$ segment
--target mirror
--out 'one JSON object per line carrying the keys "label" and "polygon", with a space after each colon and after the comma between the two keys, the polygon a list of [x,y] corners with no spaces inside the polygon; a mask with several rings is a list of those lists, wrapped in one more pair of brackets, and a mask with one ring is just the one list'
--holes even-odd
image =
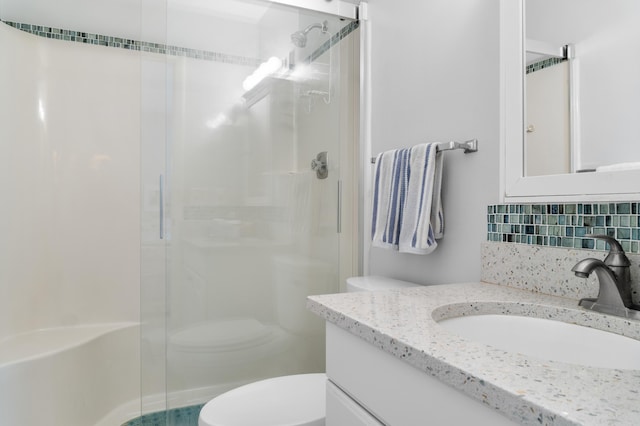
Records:
{"label": "mirror", "polygon": [[525,127],[525,176],[577,172],[591,172],[640,161],[640,144],[637,144],[633,127],[640,114],[640,105],[637,101],[640,90],[640,26],[636,25],[640,17],[640,2],[632,0],[525,0]]}
{"label": "mirror", "polygon": [[[504,201],[612,199],[618,200],[638,198],[640,177],[640,147],[632,127],[640,114],[640,28],[637,24],[640,13],[640,2],[634,0],[501,0],[501,99],[503,162],[503,187],[501,192]],[[550,71],[558,71],[556,76],[530,84],[528,76],[538,77]],[[527,74],[525,67],[549,60],[544,67]],[[541,136],[542,142],[535,140],[532,135]],[[547,115],[540,118],[534,115],[540,112]]]}

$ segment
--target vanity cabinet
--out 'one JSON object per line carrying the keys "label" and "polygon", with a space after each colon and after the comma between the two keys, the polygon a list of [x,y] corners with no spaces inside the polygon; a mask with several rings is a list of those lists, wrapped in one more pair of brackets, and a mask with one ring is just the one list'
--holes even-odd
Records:
{"label": "vanity cabinet", "polygon": [[517,424],[500,413],[469,397],[388,353],[333,324],[327,322],[327,375],[330,381],[327,388],[327,411],[326,426],[363,425],[414,426],[437,425],[512,426]]}

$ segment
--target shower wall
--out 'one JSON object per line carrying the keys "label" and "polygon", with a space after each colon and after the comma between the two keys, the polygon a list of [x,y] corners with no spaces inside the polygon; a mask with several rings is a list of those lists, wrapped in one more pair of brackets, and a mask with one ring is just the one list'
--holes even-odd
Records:
{"label": "shower wall", "polygon": [[0,288],[0,338],[43,328],[92,323],[138,321],[139,227],[139,156],[140,64],[139,55],[133,52],[45,39],[0,24],[0,48],[4,54],[0,66],[0,91],[4,100],[0,104],[1,191],[4,197],[0,214],[2,284]]}

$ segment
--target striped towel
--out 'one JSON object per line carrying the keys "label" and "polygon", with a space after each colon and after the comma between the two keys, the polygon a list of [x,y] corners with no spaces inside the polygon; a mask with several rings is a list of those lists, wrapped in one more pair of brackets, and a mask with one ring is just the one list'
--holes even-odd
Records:
{"label": "striped towel", "polygon": [[374,177],[372,228],[372,246],[394,249],[404,253],[425,254],[431,253],[437,245],[436,239],[443,238],[444,226],[441,199],[442,154],[437,152],[436,143],[418,145],[408,149],[402,149],[387,151],[378,155]]}

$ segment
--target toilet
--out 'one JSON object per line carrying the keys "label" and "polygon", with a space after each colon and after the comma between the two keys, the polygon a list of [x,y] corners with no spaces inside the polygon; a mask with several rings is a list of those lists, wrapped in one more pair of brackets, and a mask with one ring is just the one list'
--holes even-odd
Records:
{"label": "toilet", "polygon": [[[325,407],[326,375],[322,373],[283,376],[259,381],[242,386],[224,393],[211,400],[201,409],[198,426],[325,426]],[[353,277],[346,280],[347,292],[386,290],[419,286],[418,284],[382,277],[371,276],[367,277]]]}

